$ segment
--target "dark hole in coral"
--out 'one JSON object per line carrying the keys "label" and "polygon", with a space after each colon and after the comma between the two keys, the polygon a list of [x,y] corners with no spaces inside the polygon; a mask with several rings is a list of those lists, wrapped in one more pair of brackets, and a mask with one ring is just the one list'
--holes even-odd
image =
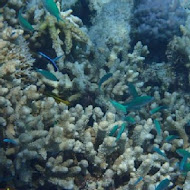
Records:
{"label": "dark hole in coral", "polygon": [[130,180],[130,176],[129,173],[125,173],[124,175],[120,176],[116,175],[114,176],[115,188],[119,188],[121,185],[121,187],[126,184],[128,184],[126,183]]}
{"label": "dark hole in coral", "polygon": [[185,126],[185,131],[188,136],[190,136],[190,121],[188,125],[187,123]]}
{"label": "dark hole in coral", "polygon": [[95,14],[96,12],[95,11],[91,11],[89,8],[89,4],[88,0],[78,0],[76,4],[70,8],[73,10],[73,15],[74,15],[80,18],[82,21],[84,25],[90,26],[92,25],[91,20],[91,19]]}
{"label": "dark hole in coral", "polygon": [[142,161],[135,160],[134,163],[135,168],[138,168],[142,163]]}
{"label": "dark hole in coral", "polygon": [[155,166],[151,167],[150,171],[146,174],[149,175],[151,176],[158,172],[160,169],[161,168],[153,167]]}
{"label": "dark hole in coral", "polygon": [[120,154],[119,152],[113,152],[111,155],[106,157],[106,163],[109,163],[110,166],[112,166],[117,158],[121,155]]}
{"label": "dark hole in coral", "polygon": [[88,107],[86,106],[93,105],[91,106],[96,107],[97,106],[95,102],[96,95],[94,93],[90,92],[88,90],[81,96],[80,103],[83,107]]}
{"label": "dark hole in coral", "polygon": [[86,180],[84,176],[80,175],[79,174],[76,178],[75,176],[74,182],[77,186],[79,189],[80,190],[81,190],[85,189],[86,185]]}
{"label": "dark hole in coral", "polygon": [[156,137],[157,133],[155,128],[151,130],[150,133],[150,134],[154,135],[154,138],[153,139]]}
{"label": "dark hole in coral", "polygon": [[93,126],[95,120],[94,120],[92,116],[91,115],[87,124],[87,126]]}
{"label": "dark hole in coral", "polygon": [[101,176],[102,176],[103,172],[104,173],[99,166],[94,166],[94,164],[90,162],[89,163],[88,170],[91,176],[93,177],[97,177],[97,178]]}
{"label": "dark hole in coral", "polygon": [[[150,139],[152,140],[145,140],[142,146],[142,147],[144,151],[144,152],[148,151],[148,149],[150,149],[150,145],[154,144],[154,138]],[[149,151],[153,151],[151,150],[149,150]]]}
{"label": "dark hole in coral", "polygon": [[85,159],[85,158],[84,154],[80,153],[76,153],[75,155],[78,162],[80,162],[80,161]]}
{"label": "dark hole in coral", "polygon": [[8,0],[1,0],[0,3],[0,8],[1,8],[6,5],[6,2],[7,4]]}
{"label": "dark hole in coral", "polygon": [[130,124],[128,127],[129,131],[128,129],[128,138],[131,139],[132,139],[133,131],[134,133],[134,128],[136,124],[136,122],[133,126],[133,124]]}
{"label": "dark hole in coral", "polygon": [[110,72],[108,71],[110,70],[108,66],[103,66],[103,68],[106,72]]}

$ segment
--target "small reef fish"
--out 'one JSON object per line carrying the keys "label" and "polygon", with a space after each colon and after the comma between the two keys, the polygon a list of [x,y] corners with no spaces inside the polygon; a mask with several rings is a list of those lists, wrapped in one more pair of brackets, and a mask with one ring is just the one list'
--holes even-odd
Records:
{"label": "small reef fish", "polygon": [[138,97],[133,99],[129,102],[124,104],[121,104],[113,100],[110,100],[110,101],[115,108],[123,112],[123,113],[127,113],[127,111],[132,110],[136,110],[152,101],[153,99],[153,97],[149,96],[140,96]]}
{"label": "small reef fish", "polygon": [[116,138],[116,142],[120,139],[122,134],[125,130],[127,125],[126,123],[123,123],[120,128],[120,130],[119,130]]}
{"label": "small reef fish", "polygon": [[57,21],[62,20],[63,22],[63,19],[61,18],[59,10],[56,4],[53,0],[42,0],[44,6],[47,10],[49,13],[55,17],[56,17]]}
{"label": "small reef fish", "polygon": [[109,136],[113,136],[116,132],[119,127],[119,125],[115,125],[111,130],[109,133]]}
{"label": "small reef fish", "polygon": [[143,177],[141,176],[135,181],[134,186],[137,186],[143,179]]}
{"label": "small reef fish", "polygon": [[27,31],[33,32],[34,30],[34,28],[32,26],[22,15],[23,8],[22,7],[19,11],[18,16],[18,20],[23,29]]}
{"label": "small reef fish", "polygon": [[112,73],[108,73],[104,75],[99,81],[98,85],[99,89],[101,89],[101,85],[107,80],[113,76],[113,74]]}
{"label": "small reef fish", "polygon": [[157,133],[159,135],[161,135],[161,127],[159,121],[155,119],[154,121],[154,125]]}
{"label": "small reef fish", "polygon": [[162,180],[159,185],[154,189],[156,190],[164,190],[169,186],[170,182],[170,180],[166,178],[167,179]]}
{"label": "small reef fish", "polygon": [[186,173],[190,171],[190,163],[185,163],[184,166],[183,171],[186,172]]}
{"label": "small reef fish", "polygon": [[10,143],[11,144],[18,145],[18,144],[15,140],[11,139],[9,139],[5,138],[4,140],[3,138],[3,142]]}
{"label": "small reef fish", "polygon": [[185,170],[184,169],[184,166],[187,162],[188,158],[190,158],[190,152],[187,151],[183,149],[177,149],[176,151],[178,155],[181,155],[179,156],[183,157],[180,163],[180,167],[179,165],[181,171]]}
{"label": "small reef fish", "polygon": [[110,101],[114,107],[118,110],[123,111],[121,112],[126,113],[126,107],[123,105],[113,100],[110,100]]}
{"label": "small reef fish", "polygon": [[123,119],[131,124],[135,124],[136,122],[134,118],[130,116],[128,116]]}
{"label": "small reef fish", "polygon": [[175,139],[178,139],[180,137],[176,135],[170,135],[168,136],[167,136],[165,140],[167,141],[165,142],[169,142]]}
{"label": "small reef fish", "polygon": [[43,75],[44,77],[50,80],[54,81],[58,81],[58,80],[55,75],[48,71],[47,70],[39,69],[36,68],[36,71]]}
{"label": "small reef fish", "polygon": [[151,110],[150,109],[150,113],[151,115],[160,111],[168,108],[168,106],[159,106],[155,108]]}
{"label": "small reef fish", "polygon": [[48,56],[41,52],[39,52],[40,55],[44,57],[48,60],[50,61],[54,68],[55,73],[58,69],[58,68],[55,62],[63,56],[63,55],[57,57],[53,59],[52,59]]}
{"label": "small reef fish", "polygon": [[67,105],[70,105],[70,102],[66,100],[64,100],[56,95],[52,93],[45,93],[45,95],[49,96],[54,98],[57,103],[60,103],[61,102]]}
{"label": "small reef fish", "polygon": [[131,83],[129,83],[128,86],[130,92],[133,97],[133,98],[137,98],[139,96],[134,85]]}
{"label": "small reef fish", "polygon": [[168,160],[168,159],[165,153],[160,150],[159,148],[155,147],[153,147],[153,151],[157,152],[157,153]]}
{"label": "small reef fish", "polygon": [[126,109],[127,110],[131,110],[138,109],[143,106],[147,104],[153,100],[154,98],[150,96],[139,96],[133,99],[129,102],[125,103],[124,105]]}

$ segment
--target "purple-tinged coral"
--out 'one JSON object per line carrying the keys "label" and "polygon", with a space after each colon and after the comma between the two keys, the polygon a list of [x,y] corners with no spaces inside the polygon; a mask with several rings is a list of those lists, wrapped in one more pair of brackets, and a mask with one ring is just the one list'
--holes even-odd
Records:
{"label": "purple-tinged coral", "polygon": [[180,4],[178,0],[164,0],[166,1],[160,0],[140,0],[135,10],[134,19],[137,29],[136,33],[136,37],[150,47],[155,46],[162,44],[167,44],[170,39],[175,35],[179,35],[179,26],[184,24],[186,19],[186,12],[184,8],[180,6]]}

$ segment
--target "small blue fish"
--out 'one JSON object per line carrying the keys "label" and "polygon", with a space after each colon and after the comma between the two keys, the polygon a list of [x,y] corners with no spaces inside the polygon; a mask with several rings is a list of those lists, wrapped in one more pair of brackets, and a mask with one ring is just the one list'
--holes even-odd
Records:
{"label": "small blue fish", "polygon": [[44,6],[50,14],[56,17],[57,19],[57,21],[62,20],[63,22],[63,19],[61,18],[59,10],[56,4],[53,0],[42,0]]}
{"label": "small blue fish", "polygon": [[187,163],[185,164],[183,170],[184,168],[184,172],[189,172],[190,170],[190,163]]}
{"label": "small blue fish", "polygon": [[18,145],[18,144],[15,140],[11,139],[9,139],[5,138],[4,140],[3,138],[3,142],[10,143],[11,144]]}
{"label": "small blue fish", "polygon": [[107,74],[103,76],[100,80],[98,84],[99,88],[100,89],[101,89],[101,85],[107,80],[113,76],[113,74],[111,73],[107,73]]}
{"label": "small blue fish", "polygon": [[37,69],[36,67],[36,71],[43,75],[44,77],[50,80],[54,81],[58,81],[58,80],[54,74],[46,70],[41,69]]}
{"label": "small blue fish", "polygon": [[183,157],[186,156],[189,158],[190,158],[190,152],[185,150],[186,149],[177,149],[176,151],[179,155]]}
{"label": "small blue fish", "polygon": [[119,129],[116,139],[117,142],[121,137],[122,133],[125,131],[127,124],[125,123],[123,123],[120,128],[120,131]]}
{"label": "small blue fish", "polygon": [[134,118],[130,116],[128,116],[123,119],[131,124],[135,124],[136,122]]}
{"label": "small blue fish", "polygon": [[18,16],[18,20],[20,24],[23,28],[24,30],[33,32],[34,30],[34,28],[32,26],[22,15],[23,8],[22,7],[19,11]]}
{"label": "small blue fish", "polygon": [[117,130],[119,126],[120,125],[115,125],[109,133],[109,136],[113,136]]}
{"label": "small blue fish", "polygon": [[110,100],[110,101],[114,107],[118,110],[124,112],[122,113],[126,113],[126,107],[123,105],[113,100]]}
{"label": "small blue fish", "polygon": [[135,186],[143,180],[143,177],[141,176],[135,181],[134,186]]}
{"label": "small blue fish", "polygon": [[137,98],[139,96],[134,85],[131,83],[129,83],[128,86],[130,92],[133,97],[133,98]]}
{"label": "small blue fish", "polygon": [[179,155],[183,157],[181,161],[179,166],[181,171],[185,170],[184,169],[184,167],[187,162],[188,158],[190,158],[190,152],[187,151],[183,149],[177,149],[176,151]]}
{"label": "small blue fish", "polygon": [[55,62],[63,56],[63,55],[57,57],[53,59],[52,59],[48,56],[41,52],[39,52],[40,55],[44,57],[48,60],[50,61],[54,68],[55,73],[58,69],[58,68]]}
{"label": "small blue fish", "polygon": [[170,135],[168,136],[167,136],[165,140],[167,141],[165,142],[169,142],[175,139],[178,139],[180,137],[176,135]]}
{"label": "small blue fish", "polygon": [[167,159],[168,159],[165,153],[160,150],[159,148],[155,147],[153,147],[153,151],[157,152],[157,153]]}
{"label": "small blue fish", "polygon": [[126,108],[126,110],[133,110],[140,109],[141,107],[146,105],[154,99],[153,97],[149,96],[139,96],[135,98],[131,100],[131,101],[124,104],[123,104]]}
{"label": "small blue fish", "polygon": [[155,119],[154,122],[155,128],[158,135],[161,135],[161,127],[159,121]]}
{"label": "small blue fish", "polygon": [[159,106],[155,108],[151,110],[150,109],[150,114],[153,114],[160,111],[168,108],[168,106]]}
{"label": "small blue fish", "polygon": [[155,190],[164,190],[169,186],[170,182],[170,180],[166,178],[167,179],[162,180],[158,186],[157,186]]}

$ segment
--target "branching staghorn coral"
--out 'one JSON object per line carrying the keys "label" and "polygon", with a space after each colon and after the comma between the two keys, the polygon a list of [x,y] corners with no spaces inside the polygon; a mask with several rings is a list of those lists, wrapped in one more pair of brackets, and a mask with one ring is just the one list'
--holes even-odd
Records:
{"label": "branching staghorn coral", "polygon": [[[155,189],[162,180],[166,178],[170,180],[170,186],[176,188],[180,184],[178,180],[181,175],[177,162],[181,162],[181,158],[176,153],[176,149],[184,147],[189,151],[189,144],[184,126],[189,119],[189,95],[184,96],[179,93],[169,93],[170,88],[166,85],[157,86],[150,83],[150,77],[145,78],[148,66],[144,64],[144,58],[148,52],[147,47],[138,42],[131,54],[126,47],[125,59],[119,60],[117,46],[108,51],[109,58],[101,68],[90,62],[88,54],[82,53],[78,56],[79,50],[73,51],[74,45],[66,56],[63,63],[59,65],[59,72],[54,72],[51,65],[46,66],[59,80],[55,82],[47,79],[35,72],[32,68],[34,60],[31,56],[30,51],[35,54],[38,49],[33,48],[24,39],[17,36],[14,40],[10,38],[1,38],[2,46],[0,50],[2,54],[0,66],[1,70],[0,89],[0,137],[1,141],[0,156],[0,179],[13,184],[16,189],[26,188],[31,189],[103,189],[140,189]],[[133,82],[138,96],[149,95],[154,95],[154,102],[134,110],[128,110],[128,115],[134,118],[135,122],[131,123],[125,120],[125,115],[121,113],[110,104],[110,97],[125,104],[133,98],[127,82]],[[49,30],[44,30],[45,34],[39,32],[40,38],[35,38],[35,44],[46,40],[46,34],[51,39],[49,32],[51,18],[56,35],[62,33],[61,23],[57,23],[52,16],[47,15],[41,10],[46,19],[44,26]],[[78,100],[78,104],[68,106],[63,103],[57,103],[53,97],[49,97],[45,93],[48,88],[55,93],[64,95],[68,98],[80,100],[85,99],[86,105],[82,106]],[[127,124],[124,131],[118,137],[119,127],[114,135],[110,135],[110,131],[117,125],[121,126]],[[108,72],[114,74],[101,85],[101,92],[98,86],[99,80]],[[166,137],[174,132],[181,137],[169,142],[165,141]],[[162,131],[159,138],[153,120],[159,120]],[[151,115],[150,110],[162,105],[166,105],[168,109],[160,110]],[[56,38],[52,38],[50,46],[54,43],[62,43]],[[2,23],[1,31],[7,31],[8,26]],[[189,180],[187,176],[186,182],[184,178],[181,183],[186,187]],[[67,28],[71,34],[76,34],[70,27],[69,21]],[[78,39],[70,35],[70,43]],[[71,56],[79,57],[79,59],[66,59]],[[24,37],[37,35],[37,31]],[[17,142],[12,145],[7,139]],[[135,185],[139,178],[142,179],[139,184]],[[155,146],[161,153],[154,151]],[[83,41],[90,49],[91,45]],[[33,27],[38,28],[37,24]],[[37,59],[41,58],[35,55]],[[65,51],[64,47],[61,51]]]}

